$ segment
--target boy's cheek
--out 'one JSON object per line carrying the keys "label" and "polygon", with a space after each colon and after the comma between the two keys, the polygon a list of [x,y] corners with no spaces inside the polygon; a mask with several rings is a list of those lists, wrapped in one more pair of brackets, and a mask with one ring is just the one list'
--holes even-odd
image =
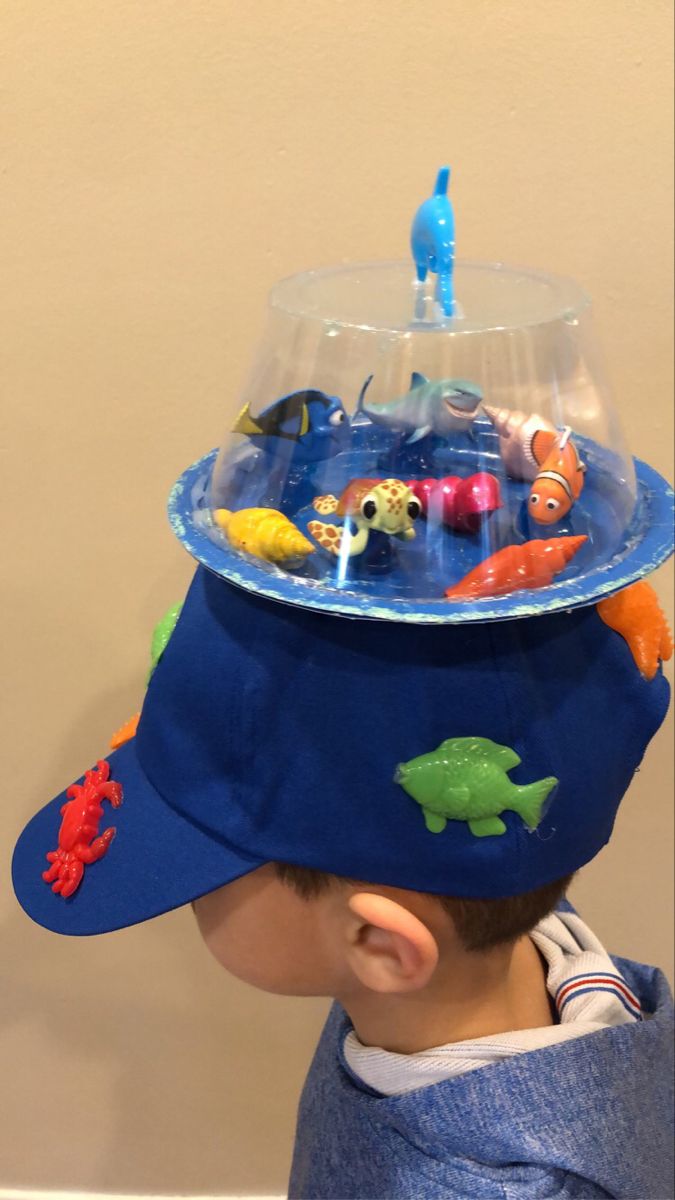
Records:
{"label": "boy's cheek", "polygon": [[245,937],[242,944],[242,931],[237,929],[237,920],[228,920],[226,915],[219,915],[217,904],[208,895],[192,903],[192,907],[202,939],[215,960],[230,973],[254,986],[265,986],[259,979],[265,972],[260,970],[260,961],[255,949]]}
{"label": "boy's cheek", "polygon": [[250,985],[269,992],[290,995],[325,994],[315,958],[304,939],[292,936],[301,933],[290,920],[283,932],[264,921],[244,906],[232,910],[214,893],[191,903],[200,933],[209,951],[220,965],[231,974]]}
{"label": "boy's cheek", "polygon": [[230,918],[227,905],[223,903],[219,893],[212,893],[192,902],[191,906],[195,916],[200,935],[209,950],[219,963],[229,970],[233,970],[233,964],[238,956],[237,952],[240,933],[237,929],[237,921]]}
{"label": "boy's cheek", "polygon": [[283,886],[275,896],[272,888],[265,898],[259,897],[249,903],[240,903],[240,895],[233,904],[235,883],[191,903],[200,933],[209,951],[220,965],[231,974],[254,987],[276,994],[303,996],[330,996],[334,994],[335,965],[311,918],[311,908]]}

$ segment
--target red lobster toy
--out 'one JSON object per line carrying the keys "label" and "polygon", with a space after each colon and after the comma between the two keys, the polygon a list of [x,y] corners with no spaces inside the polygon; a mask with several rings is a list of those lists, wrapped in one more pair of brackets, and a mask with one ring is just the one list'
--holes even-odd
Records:
{"label": "red lobster toy", "polygon": [[46,858],[52,865],[42,873],[42,878],[52,885],[52,890],[64,898],[70,897],[78,888],[84,873],[84,867],[97,861],[105,854],[116,832],[115,827],[109,827],[98,837],[99,822],[103,815],[102,800],[107,799],[115,809],[122,803],[122,788],[120,784],[109,779],[110,767],[106,760],[99,760],[95,767],[85,773],[83,784],[73,784],[66,791],[67,801],[60,810],[62,818],[58,839],[58,848],[47,853]]}

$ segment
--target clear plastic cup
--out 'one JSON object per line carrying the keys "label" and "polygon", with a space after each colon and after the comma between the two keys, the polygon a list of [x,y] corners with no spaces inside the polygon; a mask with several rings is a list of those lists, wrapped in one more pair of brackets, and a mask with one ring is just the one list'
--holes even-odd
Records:
{"label": "clear plastic cup", "polygon": [[434,297],[434,282],[418,283],[411,263],[397,262],[342,266],[303,273],[278,283],[271,292],[266,325],[235,420],[230,420],[220,449],[189,470],[176,487],[170,504],[175,529],[198,559],[233,582],[284,601],[352,615],[415,621],[484,620],[586,604],[644,574],[645,555],[659,561],[666,556],[664,482],[628,454],[598,355],[588,297],[573,281],[532,270],[482,263],[458,263],[455,269],[456,316],[444,317]]}

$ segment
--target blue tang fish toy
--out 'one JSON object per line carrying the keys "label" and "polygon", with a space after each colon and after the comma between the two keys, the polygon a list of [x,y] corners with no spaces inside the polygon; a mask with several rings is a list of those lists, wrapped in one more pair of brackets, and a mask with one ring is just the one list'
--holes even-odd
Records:
{"label": "blue tang fish toy", "polygon": [[316,462],[333,456],[348,448],[351,440],[351,431],[347,414],[341,401],[318,390],[305,390],[291,394],[276,401],[255,418],[250,415],[250,404],[245,405],[236,421],[233,431],[247,436],[253,444],[271,455],[301,463]]}
{"label": "blue tang fish toy", "polygon": [[363,413],[373,422],[395,430],[411,432],[407,444],[411,444],[431,433],[444,438],[454,432],[469,431],[483,397],[481,389],[476,385],[465,380],[453,379],[430,380],[418,372],[414,372],[411,377],[410,390],[401,397],[382,403],[365,404],[365,393],[372,379],[372,375],[364,382],[357,404],[357,412]]}

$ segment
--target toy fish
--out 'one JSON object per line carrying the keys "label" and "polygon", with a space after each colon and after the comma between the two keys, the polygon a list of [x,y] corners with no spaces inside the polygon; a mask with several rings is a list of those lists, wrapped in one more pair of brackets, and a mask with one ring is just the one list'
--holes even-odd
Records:
{"label": "toy fish", "polygon": [[474,568],[456,584],[446,589],[445,596],[452,600],[471,600],[504,595],[517,590],[537,588],[551,584],[555,575],[562,571],[586,540],[586,535],[578,535],[539,540],[534,540],[518,545],[510,545],[496,552]]}
{"label": "toy fish", "polygon": [[466,821],[473,836],[503,835],[507,828],[499,815],[506,810],[516,812],[530,829],[535,829],[541,820],[543,805],[558,780],[553,776],[522,786],[515,785],[506,774],[522,761],[514,750],[481,737],[465,737],[445,740],[436,750],[413,759],[397,767],[394,779],[422,808],[427,829],[435,833],[443,832],[448,820]]}
{"label": "toy fish", "polygon": [[[148,684],[165,650],[172,635],[183,605],[179,602],[168,609],[154,627],[152,637],[150,654],[151,662],[147,679]],[[109,745],[111,750],[117,749],[135,737],[140,717],[140,710],[128,720],[112,735]]]}
{"label": "toy fish", "polygon": [[[315,510],[324,515],[333,512],[348,519],[348,523],[342,527],[318,521],[309,521],[308,530],[321,546],[337,556],[345,549],[350,558],[364,553],[370,541],[376,540],[378,534],[407,541],[415,537],[413,523],[422,512],[422,505],[407,484],[398,479],[357,479],[350,482],[338,500],[333,496],[317,497],[314,503]],[[350,541],[344,540],[346,531]]]}
{"label": "toy fish", "polygon": [[250,415],[250,404],[246,404],[238,416],[233,431],[247,436],[253,444],[271,454],[284,453],[298,462],[313,462],[334,456],[349,446],[351,438],[351,430],[345,409],[341,401],[318,390],[306,390],[294,393],[276,401],[255,418]]}
{"label": "toy fish", "polygon": [[424,515],[431,513],[432,519],[440,520],[454,530],[473,533],[477,532],[483,520],[493,512],[502,507],[499,479],[488,473],[480,472],[463,479],[457,476],[450,476],[440,479],[426,479],[409,481],[408,485],[420,501]]}
{"label": "toy fish", "polygon": [[148,678],[148,683],[162,657],[174,630],[182,609],[182,602],[179,602],[168,609],[154,627],[152,635],[150,656],[151,662]]}
{"label": "toy fish", "polygon": [[398,398],[384,403],[365,404],[365,394],[373,376],[367,378],[361,390],[357,403],[357,412],[363,412],[373,423],[383,425],[391,429],[412,432],[406,444],[411,445],[430,433],[445,437],[452,433],[470,429],[482,399],[482,391],[478,386],[467,381],[456,379],[430,380],[418,372],[414,372],[411,377],[410,391]]}
{"label": "toy fish", "polygon": [[552,448],[556,434],[555,427],[546,419],[535,413],[528,414],[519,410],[499,409],[484,404],[483,410],[492,422],[499,436],[499,449],[502,462],[508,475],[514,479],[532,482],[536,476],[543,461]]}
{"label": "toy fish", "polygon": [[624,638],[630,649],[637,667],[649,682],[655,677],[659,662],[669,660],[673,653],[673,641],[670,629],[655,592],[650,584],[642,580],[597,603],[597,611],[603,621]]}
{"label": "toy fish", "polygon": [[552,448],[543,460],[532,484],[528,504],[528,512],[536,523],[547,525],[554,523],[565,517],[581,493],[584,483],[585,465],[581,462],[577,449],[570,437],[571,431],[570,427],[565,427],[563,433],[555,437]]}
{"label": "toy fish", "polygon": [[249,508],[234,512],[222,508],[214,510],[213,515],[215,521],[224,532],[233,548],[267,561],[287,567],[299,565],[310,554],[316,550],[311,543],[283,513],[271,508]]}

